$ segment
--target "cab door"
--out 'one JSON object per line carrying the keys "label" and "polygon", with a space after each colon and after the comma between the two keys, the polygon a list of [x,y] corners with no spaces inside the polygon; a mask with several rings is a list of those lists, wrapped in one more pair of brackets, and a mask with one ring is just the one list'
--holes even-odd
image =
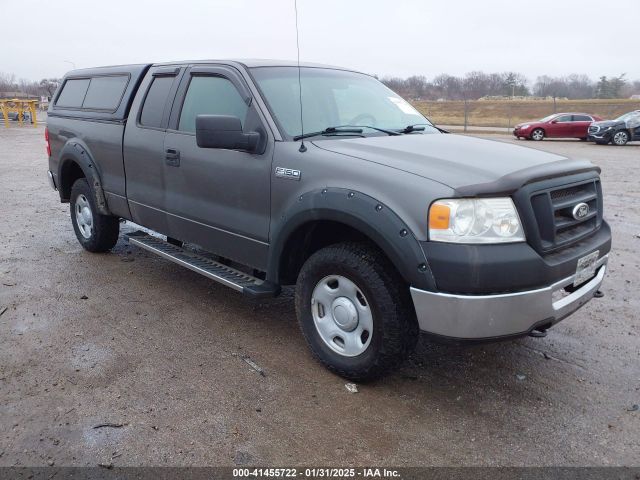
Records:
{"label": "cab door", "polygon": [[[165,191],[170,235],[177,239],[197,244],[214,253],[259,269],[265,269],[267,261],[270,215],[270,177],[273,142],[267,131],[262,113],[257,109],[248,85],[238,70],[230,66],[193,66],[188,69],[182,80],[172,108],[169,128],[164,141],[165,160],[167,167],[165,177]],[[196,142],[195,119],[199,114],[230,115],[240,118],[244,132],[260,132],[265,147],[258,153],[250,153],[246,151],[199,147]]]}
{"label": "cab door", "polygon": [[126,192],[131,218],[134,222],[164,234],[168,234],[168,223],[165,211],[165,157],[163,146],[172,102],[179,84],[180,78],[186,67],[152,67],[141,84],[131,108],[131,114],[126,125],[123,143],[123,156],[126,175]]}

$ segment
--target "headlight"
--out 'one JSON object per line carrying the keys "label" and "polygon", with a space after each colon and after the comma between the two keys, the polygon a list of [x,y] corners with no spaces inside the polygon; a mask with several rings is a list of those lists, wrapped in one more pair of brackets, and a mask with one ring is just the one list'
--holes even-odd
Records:
{"label": "headlight", "polygon": [[441,242],[483,244],[520,242],[525,240],[523,229],[517,212],[511,198],[505,197],[503,198],[469,199],[452,199],[438,200],[431,205],[429,212],[429,240]]}
{"label": "headlight", "polygon": [[524,124],[526,125],[521,125],[519,128],[523,130],[526,129],[527,129],[531,126],[528,124]]}

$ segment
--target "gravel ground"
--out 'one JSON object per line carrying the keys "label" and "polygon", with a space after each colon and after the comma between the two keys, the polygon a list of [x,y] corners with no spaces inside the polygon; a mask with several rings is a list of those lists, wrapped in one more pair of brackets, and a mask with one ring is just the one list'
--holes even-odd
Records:
{"label": "gravel ground", "polygon": [[[258,304],[201,276],[130,246],[122,239],[112,253],[99,255],[83,252],[73,234],[68,211],[47,184],[42,127],[0,129],[0,313],[0,421],[0,466],[25,465],[219,465],[382,465],[405,466],[442,465],[640,465],[640,413],[632,407],[640,403],[639,297],[640,189],[636,174],[640,161],[640,144],[608,148],[572,141],[518,142],[536,148],[590,159],[602,167],[607,217],[615,233],[604,299],[596,300],[551,330],[548,336],[466,348],[434,345],[423,338],[409,363],[395,374],[349,393],[344,380],[328,372],[312,359],[297,328],[291,295]],[[262,377],[242,358],[248,356],[265,371]],[[517,142],[504,136],[491,136],[502,141]]]}

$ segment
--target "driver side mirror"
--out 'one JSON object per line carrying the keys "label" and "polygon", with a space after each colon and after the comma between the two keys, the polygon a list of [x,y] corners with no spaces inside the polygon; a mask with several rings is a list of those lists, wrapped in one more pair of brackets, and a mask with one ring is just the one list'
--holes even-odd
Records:
{"label": "driver side mirror", "polygon": [[256,132],[243,133],[241,121],[238,117],[225,115],[217,115],[201,114],[196,116],[196,141],[198,146],[202,148],[215,148],[235,150],[241,150],[251,152],[255,151],[260,139],[260,134]]}

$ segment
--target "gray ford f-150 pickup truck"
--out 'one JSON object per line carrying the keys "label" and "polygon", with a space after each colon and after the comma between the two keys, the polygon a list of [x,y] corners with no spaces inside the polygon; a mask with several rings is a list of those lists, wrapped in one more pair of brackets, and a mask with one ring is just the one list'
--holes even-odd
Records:
{"label": "gray ford f-150 pickup truck", "polygon": [[192,61],[76,70],[66,75],[49,108],[46,134],[51,185],[70,206],[73,227],[81,246],[92,252],[109,251],[118,241],[120,218],[146,228],[128,235],[129,242],[253,297],[278,295],[282,285],[296,285],[295,304],[301,330],[315,356],[328,368],[350,379],[363,380],[377,377],[398,365],[413,349],[420,331],[447,341],[490,341],[544,332],[593,298],[604,278],[611,241],[610,228],[604,220],[599,169],[591,163],[498,142],[445,133],[372,76],[336,67],[273,61]]}

